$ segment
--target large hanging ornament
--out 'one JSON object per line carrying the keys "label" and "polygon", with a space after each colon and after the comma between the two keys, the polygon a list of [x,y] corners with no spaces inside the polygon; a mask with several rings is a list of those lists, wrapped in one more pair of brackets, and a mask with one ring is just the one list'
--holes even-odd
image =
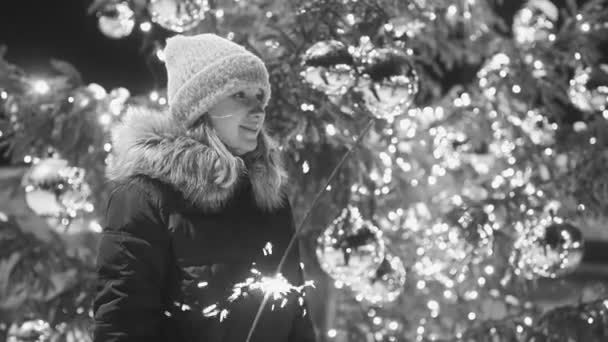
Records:
{"label": "large hanging ornament", "polygon": [[23,322],[19,324],[14,323],[10,326],[8,331],[7,342],[20,342],[25,341],[38,342],[49,341],[53,334],[53,331],[49,323],[41,319],[36,320],[31,320]]}
{"label": "large hanging ornament", "polygon": [[207,0],[151,0],[148,6],[152,21],[165,28],[172,31],[181,33],[195,28],[204,17],[210,8]]}
{"label": "large hanging ornament", "polygon": [[91,193],[89,186],[84,181],[85,172],[84,169],[69,166],[66,160],[55,158],[49,158],[40,161],[31,168],[24,176],[22,180],[22,184],[25,189],[25,198],[28,205],[35,213],[41,216],[59,218],[66,225],[84,211],[89,212],[93,210],[92,205],[88,200]]}
{"label": "large hanging ornament", "polygon": [[608,64],[602,64],[597,67],[584,67],[580,66],[576,69],[574,77],[570,80],[570,84],[568,92],[571,101],[576,107],[582,111],[589,112],[602,111],[608,109]]}
{"label": "large hanging ornament", "polygon": [[312,46],[303,54],[303,65],[306,68],[301,72],[301,76],[314,88],[325,93],[330,96],[339,96],[344,94],[355,83],[355,72],[353,68],[353,58],[344,44],[335,40],[319,41]]}
{"label": "large hanging ornament", "polygon": [[368,221],[363,219],[359,211],[356,207],[349,205],[326,229],[319,237],[317,243],[316,254],[322,269],[335,279],[349,284],[361,281],[362,277],[369,277],[375,273],[385,256],[385,248],[382,238],[381,230]]}
{"label": "large hanging ornament", "polygon": [[131,34],[135,25],[135,15],[129,6],[127,2],[113,3],[103,8],[99,13],[98,24],[100,31],[110,38],[117,39],[123,38]]}
{"label": "large hanging ornament", "polygon": [[418,92],[419,86],[419,80],[416,72],[408,58],[403,52],[392,49],[375,49],[370,52],[363,58],[362,62],[366,65],[363,70],[363,74],[359,88],[367,107],[374,116],[380,118],[390,118],[402,114],[409,108]]}
{"label": "large hanging ornament", "polygon": [[406,270],[400,258],[387,254],[378,268],[371,277],[360,278],[358,282],[353,282],[350,286],[353,290],[364,299],[372,303],[386,303],[394,301],[401,293],[405,284],[406,278]]}
{"label": "large hanging ornament", "polygon": [[547,223],[541,223],[531,226],[521,234],[514,244],[512,253],[509,260],[514,269],[516,274],[524,277],[528,279],[532,279],[540,277],[553,278],[560,277],[573,271],[580,263],[583,256],[584,246],[582,233],[578,228],[570,224],[557,219],[554,219]]}
{"label": "large hanging ornament", "polygon": [[553,32],[558,16],[558,9],[550,0],[529,0],[525,6],[516,13],[513,23],[513,30],[515,41],[523,46],[529,46],[538,41],[548,41],[550,36]]}

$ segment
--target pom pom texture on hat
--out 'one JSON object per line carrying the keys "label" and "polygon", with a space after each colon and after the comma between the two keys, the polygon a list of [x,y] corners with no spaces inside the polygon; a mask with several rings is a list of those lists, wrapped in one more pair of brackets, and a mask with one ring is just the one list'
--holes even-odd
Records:
{"label": "pom pom texture on hat", "polygon": [[213,34],[201,34],[194,36],[183,36],[179,35],[168,39],[164,53],[168,79],[168,100],[171,113],[180,121],[189,126],[219,101],[235,92],[250,87],[259,88],[264,91],[263,107],[267,104],[270,97],[270,88],[268,72],[262,60],[238,44]]}

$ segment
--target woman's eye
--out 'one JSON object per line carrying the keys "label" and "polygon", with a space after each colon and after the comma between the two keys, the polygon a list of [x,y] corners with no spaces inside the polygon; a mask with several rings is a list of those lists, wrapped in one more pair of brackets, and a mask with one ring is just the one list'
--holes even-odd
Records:
{"label": "woman's eye", "polygon": [[245,93],[242,91],[238,91],[240,92],[237,92],[232,96],[239,99],[244,99],[245,97]]}

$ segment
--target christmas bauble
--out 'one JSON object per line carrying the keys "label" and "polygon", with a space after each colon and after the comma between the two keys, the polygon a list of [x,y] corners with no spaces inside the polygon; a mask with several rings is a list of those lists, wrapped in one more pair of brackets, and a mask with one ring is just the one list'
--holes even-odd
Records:
{"label": "christmas bauble", "polygon": [[207,0],[151,0],[148,9],[151,15],[151,20],[166,29],[176,32],[182,32],[190,30],[196,27],[200,21],[204,19],[207,11],[209,11],[209,5]]}
{"label": "christmas bauble", "polygon": [[516,13],[513,23],[513,32],[516,42],[524,46],[527,46],[539,41],[548,41],[549,35],[553,32],[558,16],[558,9],[550,0],[529,0],[525,6]]}
{"label": "christmas bauble", "polygon": [[22,184],[25,189],[25,198],[28,205],[34,212],[41,216],[47,216],[70,220],[76,217],[83,211],[92,211],[92,205],[88,200],[91,193],[89,186],[84,181],[85,172],[83,169],[69,166],[66,160],[55,158],[47,158],[33,165],[29,171],[25,174],[22,180]]}
{"label": "christmas bauble", "polygon": [[358,282],[353,282],[350,286],[356,293],[360,295],[366,300],[372,303],[386,303],[394,301],[402,291],[404,287],[406,279],[406,270],[400,258],[387,254],[374,274],[370,277],[364,278],[360,278]]}
{"label": "christmas bauble", "polygon": [[23,322],[19,324],[13,323],[9,328],[7,342],[15,342],[30,341],[39,342],[48,341],[52,336],[53,331],[48,322],[41,319],[36,320],[31,320]]}
{"label": "christmas bauble", "polygon": [[352,65],[353,59],[345,45],[338,41],[331,40],[327,41],[321,41],[313,45],[304,53],[303,62],[305,69],[301,72],[301,76],[314,88],[331,96],[337,96],[342,95],[355,83],[355,72]]}
{"label": "christmas bauble", "polygon": [[123,38],[131,34],[135,25],[135,17],[134,13],[129,6],[127,2],[120,2],[111,4],[103,8],[99,13],[98,24],[100,31],[110,38],[117,39]]}
{"label": "christmas bauble", "polygon": [[388,49],[374,49],[363,60],[366,66],[363,70],[363,76],[360,84],[358,88],[361,93],[367,107],[373,115],[379,118],[388,118],[402,114],[408,109],[418,92],[419,82],[417,74],[415,70],[406,55],[398,50]]}
{"label": "christmas bauble", "polygon": [[602,64],[595,67],[584,67],[580,66],[576,69],[574,77],[570,81],[568,93],[571,101],[576,107],[582,111],[589,112],[602,111],[608,108],[608,64]]}
{"label": "christmas bauble", "polygon": [[545,224],[538,224],[523,232],[514,244],[513,251],[510,257],[510,261],[515,270],[515,273],[528,279],[532,279],[540,277],[555,278],[560,277],[573,271],[580,263],[583,256],[584,246],[582,233],[578,228],[568,223],[555,220]]}
{"label": "christmas bauble", "polygon": [[362,277],[369,277],[375,273],[384,258],[385,249],[380,230],[369,221],[363,219],[356,207],[349,205],[326,229],[319,237],[317,243],[316,254],[322,269],[334,278],[348,284],[360,281]]}

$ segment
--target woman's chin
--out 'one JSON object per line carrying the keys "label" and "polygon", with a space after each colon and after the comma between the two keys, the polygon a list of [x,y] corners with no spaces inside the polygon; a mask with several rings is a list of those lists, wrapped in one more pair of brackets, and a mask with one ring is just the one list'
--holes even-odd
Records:
{"label": "woman's chin", "polygon": [[255,144],[247,146],[243,146],[235,150],[236,155],[241,156],[242,156],[255,150],[257,146],[257,141]]}

